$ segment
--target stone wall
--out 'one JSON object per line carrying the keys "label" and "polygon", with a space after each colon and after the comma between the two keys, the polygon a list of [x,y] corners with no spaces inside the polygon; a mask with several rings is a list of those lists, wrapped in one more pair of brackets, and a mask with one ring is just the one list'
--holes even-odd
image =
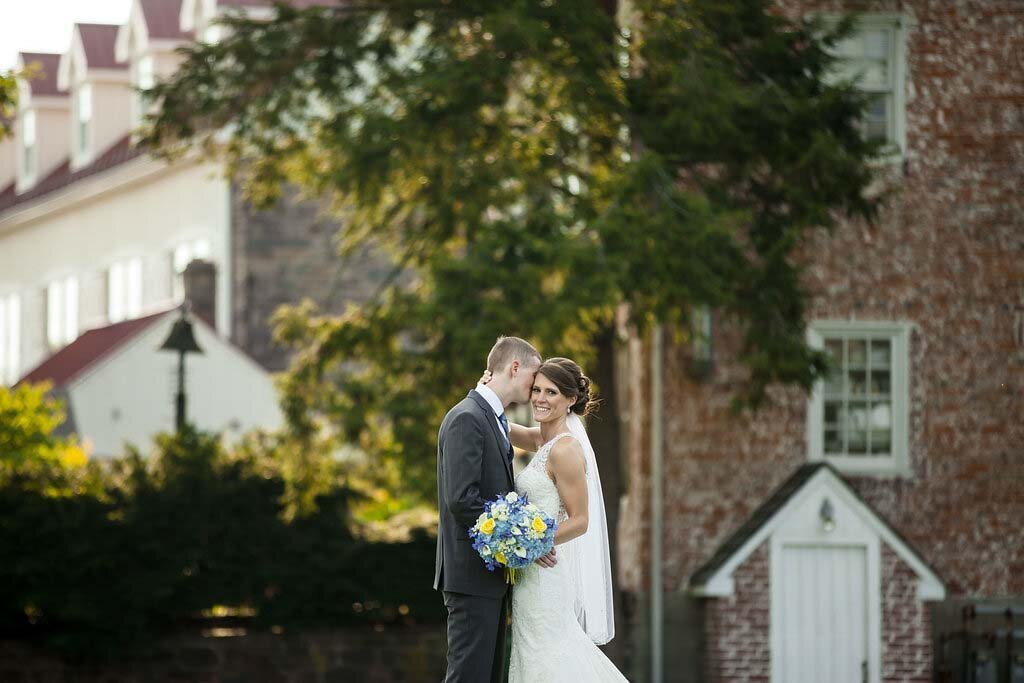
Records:
{"label": "stone wall", "polygon": [[934,660],[931,642],[931,616],[927,605],[917,598],[917,579],[912,569],[907,565],[889,548],[883,545],[881,553],[882,605],[882,681],[894,683],[933,681]]}
{"label": "stone wall", "polygon": [[444,625],[379,628],[365,627],[331,631],[276,635],[267,633],[229,637],[203,637],[198,635],[172,638],[160,643],[151,654],[135,659],[122,658],[107,664],[69,664],[21,642],[0,641],[0,680],[4,683],[368,683],[434,683],[444,678],[446,647]]}
{"label": "stone wall", "polygon": [[708,600],[706,616],[707,646],[706,673],[709,682],[729,682],[768,681],[771,677],[770,644],[770,591],[769,548],[766,541],[733,573],[735,592],[729,597]]}
{"label": "stone wall", "polygon": [[328,211],[325,203],[302,198],[295,190],[288,190],[277,204],[267,210],[258,210],[245,199],[236,183],[231,188],[232,215],[231,236],[232,282],[232,340],[270,371],[284,370],[288,362],[287,351],[273,344],[270,318],[281,305],[296,305],[305,299],[313,300],[325,313],[341,314],[349,303],[366,301],[390,272],[391,266],[385,258],[367,249],[344,260],[338,254],[337,235],[341,225],[339,219]]}

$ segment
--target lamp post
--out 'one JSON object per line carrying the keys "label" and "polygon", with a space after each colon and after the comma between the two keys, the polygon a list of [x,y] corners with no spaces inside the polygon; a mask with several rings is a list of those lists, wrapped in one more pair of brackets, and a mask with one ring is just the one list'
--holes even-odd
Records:
{"label": "lamp post", "polygon": [[167,338],[159,350],[164,351],[173,351],[178,353],[178,385],[176,397],[176,414],[175,425],[178,432],[183,430],[186,420],[185,369],[185,354],[190,353],[204,353],[195,340],[193,326],[188,317],[187,305],[183,303],[180,309],[180,316],[174,323]]}

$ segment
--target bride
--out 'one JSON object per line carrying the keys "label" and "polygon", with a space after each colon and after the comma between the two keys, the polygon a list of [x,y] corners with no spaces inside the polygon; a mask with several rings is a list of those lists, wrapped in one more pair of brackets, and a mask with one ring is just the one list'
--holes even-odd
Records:
{"label": "bride", "polygon": [[581,419],[593,409],[595,403],[590,396],[590,381],[574,361],[564,358],[550,358],[539,367],[532,389],[531,403],[537,428],[511,424],[511,442],[517,447],[536,454],[515,480],[516,489],[558,522],[554,543],[559,547],[557,565],[549,568],[534,564],[520,571],[512,593],[512,635],[509,683],[545,682],[554,683],[615,683],[627,680],[597,646],[608,642],[615,636],[609,549],[603,499],[594,452]]}

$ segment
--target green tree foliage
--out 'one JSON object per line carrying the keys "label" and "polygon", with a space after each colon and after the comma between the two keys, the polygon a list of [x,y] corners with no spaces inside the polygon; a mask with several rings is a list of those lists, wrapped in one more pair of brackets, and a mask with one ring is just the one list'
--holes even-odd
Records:
{"label": "green tree foliage", "polygon": [[60,401],[47,394],[48,385],[23,384],[15,388],[0,387],[0,485],[15,482],[22,486],[30,487],[48,496],[66,496],[95,486],[95,470],[88,466],[86,452],[75,438],[57,436],[56,431],[66,417]]}
{"label": "green tree foliage", "polygon": [[0,72],[0,141],[12,133],[13,118],[16,110],[17,96],[16,74],[12,71]]}
{"label": "green tree foliage", "polygon": [[0,613],[0,634],[39,640],[70,655],[119,655],[151,645],[163,634],[204,624],[216,606],[227,606],[247,616],[244,625],[255,628],[324,626],[439,619],[440,604],[422,589],[422,577],[432,570],[434,542],[422,534],[405,543],[373,544],[357,540],[350,530],[349,507],[350,491],[338,481],[319,486],[312,509],[290,510],[292,500],[305,498],[304,482],[288,483],[278,453],[245,449],[226,453],[217,436],[188,428],[177,434],[159,436],[153,454],[144,458],[138,451],[111,462],[102,471],[102,488],[73,495],[51,496],[13,480],[0,483]]}
{"label": "green tree foliage", "polygon": [[[637,0],[615,15],[613,3],[549,0],[399,1],[296,10],[282,4],[268,23],[231,18],[223,41],[186,48],[180,71],[150,92],[161,106],[150,122],[146,142],[170,157],[190,147],[226,161],[256,202],[273,202],[287,182],[335,199],[344,221],[343,255],[371,242],[389,251],[404,277],[390,280],[371,301],[340,316],[323,315],[308,304],[279,313],[278,338],[297,349],[296,362],[283,383],[286,413],[297,434],[314,434],[325,424],[381,460],[400,463],[404,485],[431,495],[435,424],[479,374],[487,348],[501,332],[529,336],[547,355],[574,355],[586,365],[599,354],[608,361],[616,306],[625,302],[635,324],[658,320],[684,328],[695,306],[711,306],[746,331],[740,357],[750,372],[739,403],[757,406],[772,382],[808,385],[825,370],[824,358],[806,346],[799,249],[814,230],[831,228],[841,215],[872,216],[875,206],[864,198],[874,149],[862,139],[857,123],[865,102],[848,83],[830,83],[830,47],[843,31],[782,18],[767,0]],[[616,440],[611,437],[598,450],[615,454]]]}

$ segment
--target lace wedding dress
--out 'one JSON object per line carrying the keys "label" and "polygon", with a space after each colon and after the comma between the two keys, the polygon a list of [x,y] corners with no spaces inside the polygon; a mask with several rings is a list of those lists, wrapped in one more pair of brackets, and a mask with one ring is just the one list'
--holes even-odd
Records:
{"label": "lace wedding dress", "polygon": [[[570,565],[560,555],[554,568],[546,568],[533,564],[519,572],[512,593],[512,635],[509,683],[617,683],[628,681],[589,637],[578,621],[574,604],[575,592]],[[529,464],[516,478],[516,490],[560,523],[568,517],[557,490],[545,467],[552,447],[558,440],[566,437],[575,438],[570,432],[555,436],[541,447]]]}

